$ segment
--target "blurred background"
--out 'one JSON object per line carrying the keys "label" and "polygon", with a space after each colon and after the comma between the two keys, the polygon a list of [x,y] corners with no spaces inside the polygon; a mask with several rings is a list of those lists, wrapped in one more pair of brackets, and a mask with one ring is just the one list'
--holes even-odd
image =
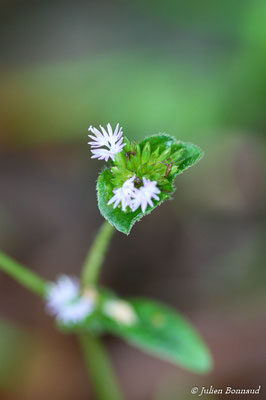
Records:
{"label": "blurred background", "polygon": [[[204,149],[205,157],[198,165],[177,178],[175,197],[137,224],[129,237],[116,232],[102,274],[102,284],[113,288],[121,295],[138,295],[149,296],[169,304],[186,314],[201,333],[211,348],[215,362],[213,371],[208,376],[199,376],[147,355],[112,337],[105,339],[127,400],[185,400],[195,398],[189,391],[195,386],[255,388],[265,383],[266,355],[265,286],[265,171],[266,39],[266,2],[262,0],[172,0],[24,1],[6,0],[0,6],[0,248],[47,279],[55,279],[59,273],[79,274],[81,264],[102,220],[96,204],[95,187],[98,172],[104,163],[91,160],[87,140],[87,126],[119,122],[129,138],[140,140],[147,135],[165,131],[181,140],[194,142]],[[57,334],[52,318],[44,314],[42,301],[0,272],[0,400],[95,399],[75,337]],[[255,399],[265,399],[264,387]],[[209,395],[208,400],[229,398]]]}

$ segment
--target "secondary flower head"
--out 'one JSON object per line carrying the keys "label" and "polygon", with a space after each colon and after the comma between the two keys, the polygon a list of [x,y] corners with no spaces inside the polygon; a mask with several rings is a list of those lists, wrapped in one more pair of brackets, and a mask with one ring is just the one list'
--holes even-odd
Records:
{"label": "secondary flower head", "polygon": [[146,211],[148,204],[152,207],[154,206],[152,199],[159,200],[158,193],[159,195],[160,191],[157,186],[157,182],[156,181],[152,181],[143,177],[143,185],[139,189],[135,189],[134,194],[131,200],[131,207],[132,211],[136,211],[140,206],[143,213]]}
{"label": "secondary flower head", "polygon": [[92,312],[94,307],[94,302],[90,298],[84,297],[80,295],[80,289],[79,284],[77,279],[63,275],[58,278],[57,283],[52,283],[49,285],[46,297],[47,302],[46,305],[47,312],[51,314],[56,316],[56,318],[59,322],[70,323],[70,322],[75,323],[81,321],[88,315]]}
{"label": "secondary flower head", "polygon": [[123,142],[123,134],[122,127],[119,127],[119,124],[117,124],[114,132],[109,122],[107,125],[107,130],[100,125],[101,131],[94,127],[90,126],[88,130],[94,134],[92,135],[87,135],[93,140],[87,143],[91,145],[92,151],[91,149],[92,154],[93,154],[91,158],[98,158],[99,160],[103,160],[108,161],[110,157],[114,162],[115,155],[121,151],[125,145]]}
{"label": "secondary flower head", "polygon": [[119,323],[126,325],[132,325],[137,322],[137,316],[134,310],[130,304],[125,301],[121,300],[109,300],[111,301],[107,301],[103,308],[103,311],[106,315],[115,320]]}
{"label": "secondary flower head", "polygon": [[131,207],[131,202],[134,195],[135,189],[134,185],[135,175],[125,181],[122,187],[113,190],[114,196],[109,200],[108,205],[113,204],[114,202],[113,208],[116,208],[121,202],[122,210],[122,211],[126,211],[127,206]]}
{"label": "secondary flower head", "polygon": [[134,176],[125,181],[122,187],[113,190],[114,196],[109,200],[108,205],[113,204],[113,208],[115,208],[121,204],[122,211],[126,211],[128,206],[134,213],[140,206],[143,213],[146,211],[148,204],[153,208],[153,203],[152,199],[159,200],[159,197],[156,195],[160,193],[160,191],[157,186],[157,181],[152,181],[143,177],[143,180],[139,182],[143,182],[143,186],[136,188],[134,185],[136,178],[135,174]]}

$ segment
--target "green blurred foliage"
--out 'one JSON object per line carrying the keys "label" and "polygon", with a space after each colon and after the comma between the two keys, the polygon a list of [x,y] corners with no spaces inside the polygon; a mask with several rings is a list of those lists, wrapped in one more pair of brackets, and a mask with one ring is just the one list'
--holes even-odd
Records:
{"label": "green blurred foliage", "polygon": [[203,70],[200,79],[191,71],[184,65],[176,65],[175,60],[161,61],[155,58],[148,59],[145,54],[135,54],[123,53],[100,56],[94,59],[60,64],[54,66],[40,67],[14,73],[6,82],[6,88],[2,93],[3,100],[1,105],[6,129],[17,135],[16,139],[22,142],[35,142],[83,139],[88,125],[108,122],[115,123],[119,121],[130,134],[130,136],[138,139],[149,133],[156,133],[165,131],[183,138],[187,137],[205,126],[216,128],[219,121],[219,105],[224,90],[222,83],[207,75]]}
{"label": "green blurred foliage", "polygon": [[166,23],[173,26],[176,40],[167,47],[165,41],[149,49],[141,44],[120,49],[111,48],[103,52],[96,52],[74,59],[50,61],[35,66],[19,67],[2,71],[2,88],[0,97],[2,126],[6,134],[6,142],[31,143],[86,140],[86,130],[88,125],[110,122],[115,123],[119,121],[129,136],[139,139],[151,134],[162,132],[172,134],[181,139],[196,141],[234,129],[243,130],[250,129],[258,133],[265,128],[264,110],[266,101],[266,80],[265,75],[266,55],[265,1],[252,2],[248,1],[218,2],[173,1],[169,0],[162,5],[159,1],[130,4],[131,9],[139,9],[150,18],[157,18],[160,22],[158,27],[155,22],[154,31],[160,29],[160,24]]}
{"label": "green blurred foliage", "polygon": [[16,388],[17,385],[22,382],[26,372],[26,366],[31,353],[31,335],[21,328],[1,319],[0,322],[0,388]]}

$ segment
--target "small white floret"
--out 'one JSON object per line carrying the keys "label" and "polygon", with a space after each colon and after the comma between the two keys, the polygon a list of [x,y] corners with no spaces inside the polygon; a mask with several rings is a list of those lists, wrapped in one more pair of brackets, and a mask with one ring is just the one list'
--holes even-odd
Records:
{"label": "small white floret", "polygon": [[134,310],[130,304],[125,301],[121,300],[110,300],[105,303],[103,310],[105,314],[115,320],[119,323],[127,325],[133,325],[137,320],[137,316]]}
{"label": "small white floret", "polygon": [[114,196],[109,200],[108,205],[113,204],[113,208],[116,208],[121,202],[122,210],[122,211],[126,211],[127,206],[131,207],[131,200],[134,195],[135,188],[134,185],[135,175],[126,181],[125,181],[122,187],[113,190]]}
{"label": "small white floret", "polygon": [[58,311],[57,316],[57,320],[64,323],[77,323],[84,320],[92,311],[94,307],[93,303],[89,302],[86,298],[82,297],[79,297],[68,304],[61,307]]}
{"label": "small white floret", "polygon": [[58,278],[57,282],[50,284],[47,291],[46,300],[46,308],[48,313],[55,316],[59,322],[70,323],[70,322],[75,323],[84,320],[86,316],[92,312],[94,308],[94,303],[91,299],[81,296],[80,292],[79,281],[75,278],[71,278],[67,276],[63,275]]}
{"label": "small white floret", "polygon": [[123,134],[122,127],[119,127],[119,124],[117,124],[114,132],[109,122],[107,125],[107,130],[100,125],[101,131],[94,127],[90,126],[88,130],[94,135],[87,135],[93,140],[87,143],[91,145],[92,151],[91,149],[92,154],[93,154],[91,158],[96,158],[102,160],[108,161],[110,157],[114,162],[115,155],[121,151],[125,145],[123,142]]}
{"label": "small white floret", "polygon": [[146,211],[148,205],[152,206],[153,208],[153,203],[152,199],[159,200],[158,194],[161,192],[157,186],[157,182],[156,181],[152,181],[143,177],[143,185],[139,189],[135,189],[134,193],[131,200],[131,207],[132,211],[136,211],[140,206],[143,213]]}

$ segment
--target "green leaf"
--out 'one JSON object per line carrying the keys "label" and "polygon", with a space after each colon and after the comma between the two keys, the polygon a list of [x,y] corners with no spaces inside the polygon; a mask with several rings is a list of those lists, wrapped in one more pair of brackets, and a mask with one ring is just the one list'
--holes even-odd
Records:
{"label": "green leaf", "polygon": [[[161,170],[159,175],[158,184],[161,182],[161,192],[159,195],[160,200],[154,202],[154,207],[148,206],[144,214],[140,208],[134,212],[130,210],[123,212],[118,206],[115,210],[112,205],[107,205],[113,194],[114,187],[112,182],[113,176],[110,170],[106,168],[102,171],[98,178],[97,185],[98,206],[101,213],[105,219],[118,230],[123,233],[129,234],[134,224],[144,216],[148,214],[165,200],[170,198],[175,189],[173,185],[175,177],[199,161],[203,154],[200,148],[190,143],[185,143],[180,141],[176,141],[175,138],[165,134],[159,134],[147,138],[140,142],[139,147],[142,153],[142,157],[145,162],[144,166],[140,164],[138,171],[145,168],[148,173],[143,175],[149,178],[149,173],[155,174],[157,170]],[[170,168],[169,175],[167,175],[167,182],[165,182],[165,177],[167,166],[161,162],[172,163],[174,168]],[[117,157],[116,161],[126,167],[125,160],[121,154]],[[136,159],[140,159],[137,145],[136,158],[132,158],[136,164]],[[170,158],[173,153],[173,159]],[[163,166],[163,173],[161,172]]]}
{"label": "green leaf", "polygon": [[199,335],[189,322],[179,313],[171,308],[154,301],[142,298],[124,299],[118,297],[112,292],[106,289],[100,289],[98,292],[98,298],[95,310],[81,322],[68,324],[58,324],[59,329],[68,332],[80,333],[85,332],[97,335],[108,332],[120,337],[135,346],[160,358],[171,362],[193,371],[201,373],[207,372],[211,369],[212,363],[212,359],[209,350]]}
{"label": "green leaf", "polygon": [[211,369],[212,363],[212,359],[209,351],[207,347],[196,331],[186,319],[177,312],[168,307],[157,302],[146,299],[136,299],[127,299],[128,304],[132,307],[136,315],[136,322],[130,325],[124,324],[112,318],[107,318],[106,327],[108,331],[121,337],[130,343],[152,354],[193,371],[201,373],[207,372]]}

